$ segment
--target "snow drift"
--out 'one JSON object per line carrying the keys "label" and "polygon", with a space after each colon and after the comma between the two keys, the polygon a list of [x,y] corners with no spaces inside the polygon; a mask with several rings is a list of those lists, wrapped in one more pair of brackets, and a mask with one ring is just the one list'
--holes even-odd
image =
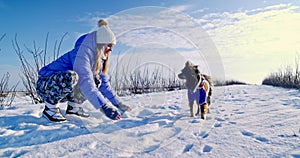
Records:
{"label": "snow drift", "polygon": [[[29,98],[18,95],[12,107],[0,111],[0,157],[7,157],[110,157],[215,157],[300,157],[300,91],[293,89],[287,89],[255,85],[234,86],[214,87],[211,109],[206,120],[201,120],[199,116],[193,118],[189,117],[189,109],[187,102],[186,90],[128,96],[121,98],[127,103],[131,105],[133,109],[130,113],[125,113],[121,121],[112,121],[106,118],[99,111],[94,109],[91,104],[85,102],[86,111],[90,113],[90,118],[81,118],[74,116],[66,116],[71,121],[60,123],[52,123],[41,117],[43,104],[31,104]],[[64,113],[66,105],[61,104]]]}

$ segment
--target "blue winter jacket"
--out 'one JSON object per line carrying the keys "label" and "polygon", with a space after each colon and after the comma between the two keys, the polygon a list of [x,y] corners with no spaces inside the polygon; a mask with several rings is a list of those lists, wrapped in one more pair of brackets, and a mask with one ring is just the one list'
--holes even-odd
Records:
{"label": "blue winter jacket", "polygon": [[60,57],[56,60],[44,67],[39,71],[39,76],[49,76],[55,73],[60,71],[73,70],[78,74],[79,78],[78,85],[84,96],[93,104],[95,108],[99,108],[105,104],[106,104],[106,100],[103,98],[106,97],[114,105],[119,105],[119,99],[113,91],[109,83],[108,76],[102,74],[101,70],[99,74],[101,78],[102,82],[98,90],[95,84],[93,68],[95,51],[96,51],[96,31],[93,32],[89,33],[82,36],[76,41],[74,49],[68,52]]}

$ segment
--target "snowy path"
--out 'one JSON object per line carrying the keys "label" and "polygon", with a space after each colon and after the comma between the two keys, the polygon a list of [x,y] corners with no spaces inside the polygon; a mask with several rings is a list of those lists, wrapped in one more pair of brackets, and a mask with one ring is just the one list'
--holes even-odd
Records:
{"label": "snowy path", "polygon": [[[208,116],[207,120],[203,121],[197,117],[193,118],[189,117],[189,110],[187,104],[186,91],[180,91],[139,95],[122,98],[134,108],[130,113],[125,114],[121,121],[111,121],[107,119],[86,101],[85,106],[92,116],[88,119],[80,119],[76,117],[70,117],[71,121],[62,123],[49,123],[44,119],[39,117],[44,105],[32,105],[22,98],[17,98],[15,104],[12,108],[0,111],[0,157],[15,157],[19,156],[28,157],[141,157],[228,157],[300,157],[300,92],[296,90],[277,88],[266,86],[245,85],[247,86],[236,86],[216,87],[213,92],[213,103],[211,107],[211,112]],[[63,110],[66,104],[62,104]]]}

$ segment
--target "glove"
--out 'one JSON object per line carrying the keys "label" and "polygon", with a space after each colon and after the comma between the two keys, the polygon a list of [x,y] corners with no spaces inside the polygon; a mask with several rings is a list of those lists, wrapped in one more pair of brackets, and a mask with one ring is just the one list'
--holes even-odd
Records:
{"label": "glove", "polygon": [[113,107],[106,104],[101,107],[101,111],[109,118],[113,120],[120,120],[121,118],[121,114],[116,110],[118,109],[113,108]]}
{"label": "glove", "polygon": [[131,107],[122,103],[120,103],[117,105],[116,106],[121,112],[122,113],[126,112],[127,111],[131,111],[132,110]]}

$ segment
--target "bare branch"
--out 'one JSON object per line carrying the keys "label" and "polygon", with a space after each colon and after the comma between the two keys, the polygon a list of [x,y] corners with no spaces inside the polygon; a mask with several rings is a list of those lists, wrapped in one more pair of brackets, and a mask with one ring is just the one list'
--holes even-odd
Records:
{"label": "bare branch", "polygon": [[[29,54],[31,54],[32,58],[27,58],[23,55],[23,51],[21,49],[17,40],[17,34],[15,37],[13,41],[12,42],[13,47],[21,63],[22,73],[21,78],[23,83],[31,98],[33,103],[39,103],[43,102],[43,99],[37,94],[36,89],[36,85],[35,85],[38,78],[38,74],[39,70],[47,64],[47,62],[51,60],[50,56],[48,56],[48,50],[47,52],[48,43],[49,33],[47,33],[45,41],[44,50],[43,50],[39,47],[37,45],[35,41],[33,41],[33,47],[31,48],[28,47],[24,45],[24,46]],[[67,33],[65,33],[61,39],[58,45],[57,44],[57,39],[54,46],[53,60],[57,60],[62,43],[62,42]]]}
{"label": "bare branch", "polygon": [[[3,34],[0,38],[0,43],[2,40],[6,35],[7,34]],[[1,52],[1,47],[0,50]]]}
{"label": "bare branch", "polygon": [[43,59],[42,66],[45,66],[46,65],[46,61],[47,49],[48,42],[49,32],[48,32],[46,36],[45,45],[44,50]]}
{"label": "bare branch", "polygon": [[10,107],[16,95],[16,91],[15,90],[18,84],[18,82],[16,85],[9,89],[8,87],[8,83],[10,78],[10,75],[7,71],[7,73],[3,75],[1,80],[0,81],[0,107],[3,108]]}
{"label": "bare branch", "polygon": [[0,38],[0,41],[2,41],[6,35],[7,34],[3,34]]}
{"label": "bare branch", "polygon": [[59,57],[61,45],[62,45],[63,40],[68,33],[65,33],[62,37],[60,41],[56,52],[57,52],[56,55],[56,59]]}
{"label": "bare branch", "polygon": [[[21,78],[26,89],[29,93],[34,103],[39,103],[36,101],[42,102],[43,100],[36,94],[35,83],[35,82],[37,78],[36,69],[34,69],[30,63],[30,61],[29,63],[25,57],[24,58],[23,52],[20,47],[17,40],[17,35],[16,33],[15,38],[12,42],[13,47],[21,63],[22,70],[23,76]],[[36,56],[37,53],[34,52],[27,48],[27,52],[28,51],[34,55],[32,56]],[[35,47],[37,46],[34,46],[35,50],[39,50]]]}

